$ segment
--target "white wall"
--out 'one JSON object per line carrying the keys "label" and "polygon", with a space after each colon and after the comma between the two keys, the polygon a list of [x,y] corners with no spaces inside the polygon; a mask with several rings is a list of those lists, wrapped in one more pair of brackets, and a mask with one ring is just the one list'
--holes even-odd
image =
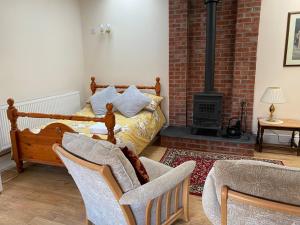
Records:
{"label": "white wall", "polygon": [[268,116],[268,105],[260,103],[260,99],[267,86],[281,86],[288,101],[288,102],[284,104],[275,106],[276,108],[276,116],[280,118],[289,118],[300,119],[300,93],[299,89],[300,79],[300,67],[283,67],[283,62],[284,54],[288,12],[300,11],[300,0],[294,0],[284,1],[282,0],[263,0],[262,4],[258,43],[257,63],[257,67],[255,87],[254,117],[253,124],[253,131],[256,132],[257,123],[256,118],[262,116]]}
{"label": "white wall", "polygon": [[[162,84],[162,95],[166,97],[163,105],[163,109],[166,115],[168,115],[168,0],[88,0],[81,0],[81,10],[83,25],[83,37],[85,60],[85,65],[86,81],[92,75],[96,76],[98,82],[112,84],[140,84],[155,85],[155,76],[160,75]],[[112,27],[112,33],[109,35],[91,35],[91,29],[102,23],[109,23]]]}
{"label": "white wall", "polygon": [[28,99],[45,96],[72,90],[78,90],[83,92],[84,88],[83,82],[84,74],[84,67],[82,41],[81,20],[79,2],[76,0],[0,0],[0,104],[5,104],[8,97],[13,97],[17,100]]}

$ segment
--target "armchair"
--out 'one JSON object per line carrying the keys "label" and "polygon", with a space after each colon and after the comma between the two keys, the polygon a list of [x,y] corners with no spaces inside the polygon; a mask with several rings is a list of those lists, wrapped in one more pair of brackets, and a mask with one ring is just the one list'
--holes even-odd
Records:
{"label": "armchair", "polygon": [[192,161],[184,163],[176,168],[172,168],[162,164],[146,158],[140,158],[150,177],[150,182],[132,189],[124,193],[121,188],[109,166],[96,164],[85,159],[76,156],[58,145],[54,145],[53,149],[61,159],[72,176],[81,193],[86,208],[87,220],[87,224],[104,225],[167,225],[171,224],[180,217],[187,221],[189,220],[189,179],[196,163]]}
{"label": "armchair", "polygon": [[300,178],[300,169],[282,166],[269,163],[251,160],[220,160],[215,163],[206,180],[202,198],[202,202],[205,213],[213,225],[253,225],[293,225],[300,224],[300,196],[299,192]]}

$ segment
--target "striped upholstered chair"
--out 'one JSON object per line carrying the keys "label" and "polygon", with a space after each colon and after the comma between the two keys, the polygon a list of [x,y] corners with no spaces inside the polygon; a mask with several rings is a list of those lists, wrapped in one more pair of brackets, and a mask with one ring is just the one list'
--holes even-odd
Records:
{"label": "striped upholstered chair", "polygon": [[140,158],[150,178],[150,182],[143,185],[139,183],[133,168],[128,160],[124,159],[122,154],[119,154],[119,148],[105,141],[98,141],[76,134],[66,134],[63,140],[63,148],[55,144],[53,148],[65,165],[72,176],[82,195],[86,209],[87,219],[87,224],[104,225],[158,225],[162,224],[166,225],[171,224],[176,220],[181,217],[187,221],[189,220],[189,178],[195,166],[195,162],[187,162],[175,168],[170,167],[143,157]]}

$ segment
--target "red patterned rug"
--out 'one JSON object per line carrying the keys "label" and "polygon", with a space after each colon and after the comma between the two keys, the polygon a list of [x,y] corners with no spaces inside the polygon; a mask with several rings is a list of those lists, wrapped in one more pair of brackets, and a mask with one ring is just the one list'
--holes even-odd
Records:
{"label": "red patterned rug", "polygon": [[172,149],[167,149],[165,154],[160,161],[166,165],[173,167],[176,167],[181,164],[187,161],[192,160],[196,161],[196,167],[191,177],[190,194],[197,195],[201,196],[206,178],[214,163],[218,160],[255,160],[267,162],[276,164],[283,165],[282,161],[263,159],[259,159],[251,157],[243,156],[230,155],[226,154],[194,151],[190,150]]}

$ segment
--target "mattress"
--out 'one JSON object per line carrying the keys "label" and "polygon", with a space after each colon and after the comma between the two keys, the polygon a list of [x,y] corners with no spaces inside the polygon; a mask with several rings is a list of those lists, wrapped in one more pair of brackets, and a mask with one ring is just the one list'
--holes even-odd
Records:
{"label": "mattress", "polygon": [[[115,134],[116,139],[118,139],[132,148],[137,153],[135,154],[140,154],[149,144],[154,138],[164,125],[166,121],[165,117],[159,106],[157,109],[153,112],[143,110],[134,117],[128,118],[124,116],[118,112],[115,112],[116,124],[121,125],[121,130]],[[90,127],[96,124],[95,122],[70,121],[68,120],[60,120],[55,122],[57,122],[65,124],[70,127],[77,132],[91,137],[94,135],[90,130]],[[75,114],[79,116],[96,117],[89,103],[79,112]],[[96,134],[106,141],[107,135],[100,135]]]}

